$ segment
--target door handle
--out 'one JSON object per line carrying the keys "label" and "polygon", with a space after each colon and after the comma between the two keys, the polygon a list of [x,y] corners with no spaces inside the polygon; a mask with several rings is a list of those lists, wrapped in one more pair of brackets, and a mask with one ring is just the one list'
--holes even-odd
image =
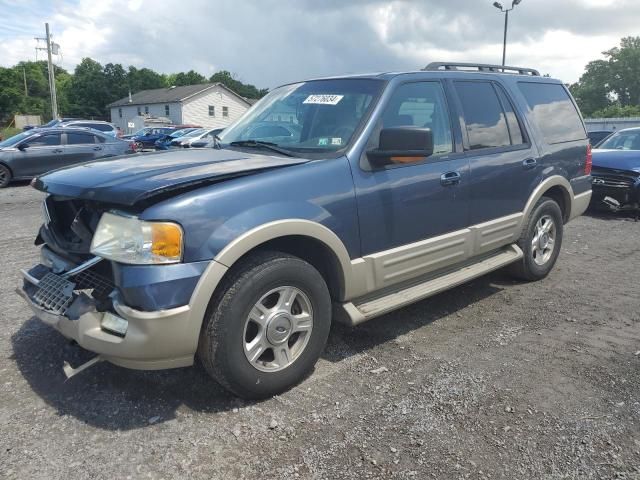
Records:
{"label": "door handle", "polygon": [[451,171],[453,172],[448,172],[441,175],[440,180],[441,185],[445,186],[449,186],[459,184],[460,182],[461,177],[460,173],[459,173],[455,171]]}
{"label": "door handle", "polygon": [[534,158],[528,158],[524,160],[522,164],[525,169],[531,169],[536,167],[537,165],[537,160]]}
{"label": "door handle", "polygon": [[93,149],[94,151],[98,151],[102,150],[102,147],[94,147]]}
{"label": "door handle", "polygon": [[54,148],[53,153],[61,153],[64,151],[61,149],[55,149]]}

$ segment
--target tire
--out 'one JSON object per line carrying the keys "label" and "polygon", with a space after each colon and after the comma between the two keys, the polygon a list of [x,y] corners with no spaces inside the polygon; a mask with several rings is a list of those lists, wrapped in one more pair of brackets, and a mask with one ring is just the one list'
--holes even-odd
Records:
{"label": "tire", "polygon": [[[314,267],[299,258],[278,252],[258,252],[233,267],[212,299],[207,310],[200,336],[198,355],[208,373],[224,387],[239,397],[250,399],[266,398],[284,392],[301,381],[313,368],[326,344],[331,322],[331,300],[325,280]],[[286,297],[294,300],[285,303]]]}
{"label": "tire", "polygon": [[0,188],[4,188],[8,186],[11,180],[12,176],[11,172],[7,166],[0,164]]}
{"label": "tire", "polygon": [[[527,281],[535,281],[545,278],[550,272],[554,266],[561,249],[563,234],[563,216],[560,208],[556,201],[548,197],[542,197],[535,206],[528,220],[526,227],[517,243],[524,253],[523,258],[511,266],[511,274],[519,279]],[[551,249],[549,249],[548,239],[552,241]],[[547,237],[542,236],[545,230],[547,230]]]}

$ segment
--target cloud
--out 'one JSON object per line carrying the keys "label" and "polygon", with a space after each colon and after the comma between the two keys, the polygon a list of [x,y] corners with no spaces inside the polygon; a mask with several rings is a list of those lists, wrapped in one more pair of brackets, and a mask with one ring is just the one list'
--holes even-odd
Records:
{"label": "cloud", "polygon": [[[26,0],[0,0],[0,65],[7,66],[35,56],[33,36],[43,36],[44,21],[49,21],[57,43],[62,47],[62,58],[57,59],[61,66],[71,69],[84,57],[89,56],[103,63],[114,62],[150,68],[167,73],[194,69],[206,75],[224,69],[237,73],[242,80],[266,87],[310,77],[362,72],[418,69],[435,60],[469,61],[495,63],[501,62],[503,17],[490,0],[339,0],[256,0],[252,1],[222,0],[182,0],[179,4],[145,0],[77,0],[61,2]],[[576,81],[587,62],[600,56],[601,52],[616,45],[622,36],[633,35],[640,20],[640,2],[633,0],[524,0],[510,16],[508,63],[535,67],[565,81]]]}

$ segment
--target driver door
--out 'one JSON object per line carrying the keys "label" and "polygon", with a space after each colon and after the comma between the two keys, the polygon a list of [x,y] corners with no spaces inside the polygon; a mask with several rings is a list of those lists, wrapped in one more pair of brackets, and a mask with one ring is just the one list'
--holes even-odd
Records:
{"label": "driver door", "polygon": [[19,149],[16,155],[17,160],[20,166],[20,176],[32,177],[63,166],[64,150],[61,139],[61,133],[46,133],[30,137],[21,143],[23,149]]}
{"label": "driver door", "polygon": [[382,114],[379,118],[367,145],[367,151],[378,147],[380,132],[383,128],[398,127],[415,127],[430,128],[433,135],[434,151],[433,155],[407,163],[402,163],[376,167],[368,162],[366,150],[363,154],[358,166],[353,166],[360,227],[362,257],[372,259],[378,289],[464,260],[468,254],[469,180],[469,165],[464,153],[456,151],[448,104],[443,86],[437,80],[400,84],[390,98]]}

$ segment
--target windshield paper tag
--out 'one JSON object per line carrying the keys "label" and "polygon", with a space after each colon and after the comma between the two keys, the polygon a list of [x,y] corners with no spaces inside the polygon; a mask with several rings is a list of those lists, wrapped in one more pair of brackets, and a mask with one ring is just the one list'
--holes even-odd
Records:
{"label": "windshield paper tag", "polygon": [[336,105],[343,99],[344,95],[335,95],[319,94],[314,95],[310,95],[302,102],[305,104],[334,105]]}

